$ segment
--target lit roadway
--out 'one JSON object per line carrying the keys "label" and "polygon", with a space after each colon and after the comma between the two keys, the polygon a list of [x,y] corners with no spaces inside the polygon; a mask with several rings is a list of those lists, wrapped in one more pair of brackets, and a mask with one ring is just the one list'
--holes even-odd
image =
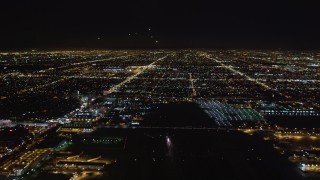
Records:
{"label": "lit roadway", "polygon": [[[121,79],[117,77],[103,76],[96,76],[91,74],[87,75],[82,74],[78,74],[76,75],[62,75],[60,76],[58,75],[54,77],[58,77],[62,79],[64,78],[68,79],[72,78],[73,79],[85,79],[83,78],[88,79]],[[31,74],[25,75],[23,74],[19,74],[18,77],[26,78],[30,78],[47,77],[51,77],[47,75],[37,75]]]}
{"label": "lit roadway", "polygon": [[192,95],[190,96],[195,97],[197,96],[197,95],[194,85],[192,75],[192,73],[189,73],[189,78],[191,85],[192,91]]}
{"label": "lit roadway", "polygon": [[[91,63],[97,62],[101,62],[109,60],[114,60],[114,59],[130,57],[131,56],[135,56],[133,55],[125,55],[127,56],[122,56],[110,58],[98,60],[86,61],[81,62],[73,63],[67,65],[61,66],[54,68],[49,68],[42,70],[36,71],[33,73],[43,73],[51,71],[60,69],[65,68],[71,66],[81,65]],[[0,78],[4,79],[3,78],[9,77],[7,76],[12,76],[21,75],[21,73],[19,72],[14,72],[12,73],[8,73],[1,76],[0,77]]]}
{"label": "lit roadway", "polygon": [[[257,79],[255,79],[233,68],[235,67],[228,65],[227,65],[222,62],[217,58],[213,58],[209,55],[205,53],[201,54],[201,55],[209,59],[213,60],[218,63],[224,68],[230,70],[232,72],[244,77],[248,80],[257,84],[268,90],[270,90],[277,93],[283,97],[287,98],[287,99],[291,98],[291,97],[280,92],[276,89],[269,86],[263,83]],[[294,100],[296,102],[302,104],[307,104],[315,107],[320,108],[320,105],[319,105],[315,103],[305,103],[300,101]]]}
{"label": "lit roadway", "polygon": [[246,79],[259,85],[265,88],[265,89],[275,91],[282,95],[282,94],[275,89],[261,82],[256,79],[252,78],[249,76],[235,69],[234,68],[233,66],[229,65],[227,65],[222,62],[216,58],[209,57],[211,56],[209,55],[203,55],[207,58],[213,60],[218,63],[224,68],[229,70],[234,73],[246,78]]}
{"label": "lit roadway", "polygon": [[[158,80],[158,81],[162,80],[166,80],[168,79],[163,77],[167,74],[166,73],[162,73],[164,74],[160,77],[162,78],[140,78],[140,80],[145,79],[147,81],[151,79],[152,80]],[[153,94],[156,88],[160,86],[154,85],[150,93],[151,94]]]}
{"label": "lit roadway", "polygon": [[[73,76],[60,76],[60,79],[55,81],[52,81],[52,82],[40,85],[25,89],[19,91],[15,94],[23,94],[23,93],[32,91],[37,90],[48,87],[53,85],[67,80],[71,78],[73,78]],[[74,69],[70,69],[67,71],[75,70],[79,69],[77,68],[72,68]],[[81,76],[85,74],[85,72],[83,72],[79,75]],[[32,77],[32,75],[26,75],[26,77]],[[19,77],[24,77],[20,75],[19,75]],[[37,75],[34,76],[37,77]]]}
{"label": "lit roadway", "polygon": [[98,62],[102,62],[111,60],[123,58],[127,58],[135,55],[127,55],[125,56],[121,56],[115,57],[104,59],[99,60],[85,61],[81,62],[73,63],[66,65],[55,68],[49,68],[44,70],[40,70],[35,73],[42,73],[54,70],[56,70],[72,66],[74,66],[86,64]]}
{"label": "lit roadway", "polygon": [[[97,127],[97,128],[101,128],[118,129],[166,129],[171,130],[169,129],[176,130],[218,130],[232,131],[236,131],[243,130],[235,127],[156,127],[158,126],[149,127],[145,126],[147,127],[140,126],[136,127],[132,126],[105,126],[102,125]],[[263,129],[254,129],[256,130],[260,130],[266,132],[271,131],[269,132],[274,132],[273,130]]]}
{"label": "lit roadway", "polygon": [[124,85],[129,82],[133,79],[138,76],[142,73],[148,69],[152,68],[154,64],[166,58],[168,55],[165,56],[160,58],[151,63],[151,64],[144,66],[140,69],[139,69],[137,73],[132,75],[132,76],[127,77],[125,80],[118,84],[112,87],[108,90],[109,95],[110,94],[114,92],[116,92]]}
{"label": "lit roadway", "polygon": [[[123,58],[127,58],[135,55],[127,55],[125,56],[121,56],[110,58],[98,60],[87,61],[75,63],[70,64],[62,66],[55,68],[49,68],[44,70],[40,70],[33,73],[42,73],[55,70],[60,69],[67,67],[80,65],[92,63],[99,62],[107,61],[117,59]],[[62,76],[61,79],[54,81],[45,84],[39,85],[25,89],[19,91],[15,94],[21,94],[32,91],[41,89],[67,80],[71,78],[73,76]],[[34,74],[26,75],[22,75],[18,73],[9,73],[7,74],[2,76],[3,78],[7,76],[14,75],[18,75],[24,77],[36,77],[39,75],[32,75]],[[74,69],[76,69],[75,67]]]}

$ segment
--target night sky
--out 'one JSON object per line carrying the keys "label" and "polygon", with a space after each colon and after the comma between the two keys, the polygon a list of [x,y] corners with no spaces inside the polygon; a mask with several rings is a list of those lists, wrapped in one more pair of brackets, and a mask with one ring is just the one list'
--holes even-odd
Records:
{"label": "night sky", "polygon": [[68,48],[267,48],[320,49],[320,2],[316,0],[283,1],[279,2],[262,0],[250,1],[230,1],[226,0],[219,2],[213,1],[155,1],[151,0],[145,1],[125,1],[121,0],[89,1],[55,1],[49,0],[37,1],[13,1],[1,2],[0,9],[0,49],[29,48],[55,48],[59,49]]}

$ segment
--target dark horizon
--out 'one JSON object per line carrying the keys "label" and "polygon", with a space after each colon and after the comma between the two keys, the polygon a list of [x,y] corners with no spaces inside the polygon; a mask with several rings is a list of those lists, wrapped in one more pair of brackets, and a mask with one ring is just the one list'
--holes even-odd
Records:
{"label": "dark horizon", "polygon": [[317,22],[319,17],[317,12],[320,2],[316,1],[285,2],[261,1],[244,1],[240,2],[232,1],[215,2],[201,1],[192,3],[181,1],[170,2],[166,1],[135,1],[90,2],[76,1],[63,2],[50,1],[45,3],[40,1],[26,2],[5,2],[0,9],[0,18],[2,25],[0,31],[1,49],[30,49],[34,48],[45,49],[97,49],[119,48],[123,49],[140,48],[212,48],[251,49],[320,49],[320,43],[320,26]]}

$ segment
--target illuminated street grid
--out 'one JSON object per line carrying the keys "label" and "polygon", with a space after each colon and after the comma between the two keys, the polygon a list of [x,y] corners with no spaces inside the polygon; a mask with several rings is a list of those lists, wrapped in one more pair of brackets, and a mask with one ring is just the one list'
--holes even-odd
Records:
{"label": "illuminated street grid", "polygon": [[[56,51],[45,52],[37,51],[0,53],[0,121],[1,144],[0,151],[1,158],[9,158],[0,165],[5,176],[17,176],[30,172],[30,168],[23,166],[21,171],[16,168],[23,163],[35,164],[48,152],[34,147],[45,141],[48,134],[56,133],[58,141],[62,138],[64,143],[59,149],[65,149],[72,144],[73,136],[88,136],[100,128],[138,128],[145,116],[160,105],[170,103],[195,102],[215,125],[214,127],[196,127],[200,130],[211,130],[215,129],[241,131],[250,134],[261,134],[266,141],[272,141],[275,149],[295,163],[305,172],[319,172],[320,159],[319,131],[315,129],[287,129],[274,124],[268,124],[267,117],[279,116],[301,118],[320,117],[320,51],[294,51],[222,50],[156,50],[152,51],[136,50],[102,51]],[[63,161],[57,157],[50,163],[51,173],[73,174],[73,179],[81,179],[93,173],[100,177],[100,169],[110,162],[97,162],[105,157],[93,156],[78,163]],[[83,140],[83,144],[108,145],[113,144],[116,140],[97,138],[93,140]],[[194,127],[173,127],[167,126],[168,130],[178,128],[192,131]],[[75,170],[84,169],[79,175],[72,169],[76,166]],[[139,128],[149,128],[160,129],[165,127],[143,127]],[[89,159],[94,159],[92,163],[88,163]],[[33,126],[29,121],[36,122]],[[41,123],[47,123],[45,128]]]}
{"label": "illuminated street grid", "polygon": [[[213,99],[228,103],[234,107],[252,108],[264,114],[268,113],[269,107],[273,103],[277,106],[285,106],[286,110],[292,113],[301,111],[318,115],[314,110],[319,109],[319,84],[320,78],[319,71],[319,62],[320,56],[318,52],[263,51],[218,50],[214,51],[197,50],[163,51],[94,51],[22,52],[0,53],[1,72],[0,89],[1,108],[5,112],[1,112],[2,118],[40,118],[49,119],[69,112],[77,107],[78,95],[92,95],[94,98],[103,94],[110,98],[127,99],[134,101],[157,103],[163,103],[181,101],[192,101],[196,99]],[[22,107],[14,108],[15,104],[21,104]],[[278,114],[284,111],[273,111]],[[51,110],[52,106],[58,110]],[[60,114],[53,111],[61,111]]]}

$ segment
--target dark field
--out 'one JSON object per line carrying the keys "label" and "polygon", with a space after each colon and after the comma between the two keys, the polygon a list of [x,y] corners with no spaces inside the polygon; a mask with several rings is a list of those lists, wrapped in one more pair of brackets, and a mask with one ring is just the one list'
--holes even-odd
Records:
{"label": "dark field", "polygon": [[143,125],[146,126],[172,127],[215,127],[216,125],[213,120],[209,118],[205,112],[196,104],[194,103],[190,103],[185,102],[176,104],[175,103],[160,105],[159,108],[154,110],[151,114],[147,116],[145,121],[143,121]]}
{"label": "dark field", "polygon": [[130,130],[122,130],[124,136],[128,137],[124,150],[119,154],[119,158],[114,168],[110,173],[112,179],[204,179],[301,179],[302,177],[299,170],[273,150],[271,143],[257,136],[250,136],[236,131],[208,130],[168,130],[140,129]]}
{"label": "dark field", "polygon": [[320,128],[320,117],[318,116],[266,116],[265,118],[271,123],[277,124],[283,127],[294,128],[302,129],[303,128],[311,129],[314,128]]}

